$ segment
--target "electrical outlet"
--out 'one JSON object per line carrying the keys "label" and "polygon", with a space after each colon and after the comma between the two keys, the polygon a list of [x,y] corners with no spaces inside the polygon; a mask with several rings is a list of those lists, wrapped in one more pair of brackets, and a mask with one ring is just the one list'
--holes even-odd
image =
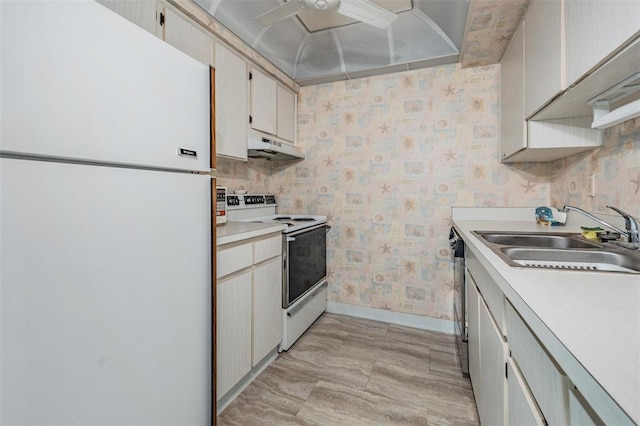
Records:
{"label": "electrical outlet", "polygon": [[587,183],[588,196],[591,197],[595,197],[595,175],[592,174],[588,176]]}

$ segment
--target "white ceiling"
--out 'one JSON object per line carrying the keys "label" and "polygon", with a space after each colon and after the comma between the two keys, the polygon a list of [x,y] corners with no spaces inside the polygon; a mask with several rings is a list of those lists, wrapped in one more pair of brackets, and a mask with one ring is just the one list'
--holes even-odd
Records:
{"label": "white ceiling", "polygon": [[290,17],[265,28],[254,21],[255,17],[283,4],[284,0],[194,0],[198,5],[231,31],[273,63],[301,86],[458,62],[468,11],[468,0],[372,0],[376,3],[398,13],[399,17],[387,29],[379,29],[360,22],[356,22],[330,11],[317,13],[307,11],[301,16]]}

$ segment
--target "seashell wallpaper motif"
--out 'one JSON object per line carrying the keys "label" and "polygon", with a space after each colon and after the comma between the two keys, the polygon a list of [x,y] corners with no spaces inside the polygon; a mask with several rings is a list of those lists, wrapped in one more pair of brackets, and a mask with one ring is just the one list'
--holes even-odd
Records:
{"label": "seashell wallpaper motif", "polygon": [[328,261],[330,301],[452,320],[452,261],[448,242],[451,206],[533,207],[553,203],[556,208],[568,203],[586,207],[585,183],[580,176],[587,170],[596,174],[598,196],[637,215],[640,197],[635,171],[640,171],[640,118],[605,132],[605,145],[598,150],[550,163],[500,164],[499,159],[499,65],[463,69],[457,64],[301,88],[298,104],[298,142],[306,152],[306,160],[297,162],[270,162],[250,159],[248,163],[219,160],[219,182],[233,189],[243,187],[277,194],[280,213],[326,214],[329,218]]}

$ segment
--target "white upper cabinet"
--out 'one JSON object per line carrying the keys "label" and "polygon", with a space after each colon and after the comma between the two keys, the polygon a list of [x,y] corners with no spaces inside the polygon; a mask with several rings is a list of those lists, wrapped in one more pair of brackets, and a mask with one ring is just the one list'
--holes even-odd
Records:
{"label": "white upper cabinet", "polygon": [[277,128],[277,114],[276,110],[277,88],[277,83],[272,79],[263,73],[253,68],[250,75],[251,120],[251,128],[276,136]]}
{"label": "white upper cabinet", "polygon": [[566,88],[564,55],[563,20],[563,0],[533,0],[530,5],[525,18],[524,41],[525,50],[524,54],[525,84],[525,104],[524,109],[525,117],[529,117]]}
{"label": "white upper cabinet", "polygon": [[212,64],[213,50],[213,41],[209,34],[189,22],[189,21],[170,9],[165,7],[160,13],[160,37],[168,43],[197,60],[206,65]]}
{"label": "white upper cabinet", "polygon": [[253,68],[251,69],[250,88],[250,92],[251,118],[250,125],[252,129],[274,136],[282,141],[295,145],[296,139],[296,124],[297,104],[296,95],[288,89],[278,83],[273,79],[265,74]]}
{"label": "white upper cabinet", "polygon": [[[625,47],[640,35],[640,1],[533,0],[521,25],[515,33],[502,59],[501,78],[501,150],[500,157],[502,162],[545,162],[552,161],[592,149],[602,145],[602,131],[591,128],[593,113],[588,101],[638,70],[638,43]],[[625,53],[610,59],[623,48]]]}
{"label": "white upper cabinet", "polygon": [[566,66],[566,75],[568,84],[573,84],[584,75],[614,52],[622,45],[640,32],[640,1],[636,0],[565,0]]}
{"label": "white upper cabinet", "polygon": [[247,66],[245,61],[220,44],[216,43],[215,48],[215,59],[214,64],[216,72],[215,102],[216,106],[216,152],[218,156],[247,161],[247,143],[248,133],[247,122],[249,114],[248,107]]}
{"label": "white upper cabinet", "polygon": [[158,21],[157,18],[157,4],[155,0],[141,0],[133,1],[111,0],[95,0],[99,3],[112,10],[116,13],[132,22],[154,35],[157,35],[158,31],[157,26]]}
{"label": "white upper cabinet", "polygon": [[283,139],[295,143],[296,137],[296,95],[292,92],[280,85],[277,85],[277,135]]}
{"label": "white upper cabinet", "polygon": [[159,38],[206,65],[212,64],[213,54],[213,39],[207,32],[193,24],[188,18],[184,17],[162,3],[154,0],[96,0],[100,3]]}
{"label": "white upper cabinet", "polygon": [[501,68],[501,147],[500,158],[503,159],[527,147],[527,128],[524,113],[524,82],[525,78],[524,63],[524,30],[525,22],[522,22],[514,34],[508,47],[503,56]]}

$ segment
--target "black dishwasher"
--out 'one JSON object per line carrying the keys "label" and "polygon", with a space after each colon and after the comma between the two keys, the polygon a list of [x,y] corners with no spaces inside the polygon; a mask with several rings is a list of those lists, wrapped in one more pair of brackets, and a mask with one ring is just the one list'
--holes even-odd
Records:
{"label": "black dishwasher", "polygon": [[449,240],[452,252],[454,263],[453,277],[454,303],[454,323],[456,338],[456,346],[462,371],[463,377],[469,377],[469,368],[467,342],[468,341],[467,328],[467,314],[465,274],[464,242],[452,227],[450,231],[450,236]]}

